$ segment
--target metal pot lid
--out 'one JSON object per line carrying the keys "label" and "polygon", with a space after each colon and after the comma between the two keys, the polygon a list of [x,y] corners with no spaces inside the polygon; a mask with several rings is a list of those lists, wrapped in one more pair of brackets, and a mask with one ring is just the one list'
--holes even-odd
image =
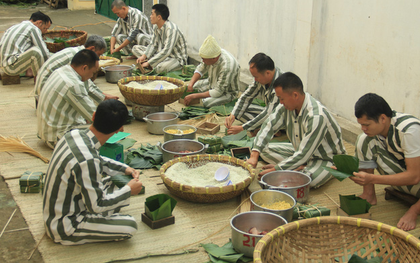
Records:
{"label": "metal pot lid", "polygon": [[104,68],[104,70],[109,71],[123,71],[132,69],[132,67],[131,66],[119,65],[111,65],[113,66],[108,66]]}

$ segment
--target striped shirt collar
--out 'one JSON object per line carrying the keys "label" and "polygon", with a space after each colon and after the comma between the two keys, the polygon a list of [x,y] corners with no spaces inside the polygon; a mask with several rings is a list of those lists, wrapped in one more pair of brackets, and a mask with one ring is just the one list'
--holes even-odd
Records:
{"label": "striped shirt collar", "polygon": [[90,140],[91,140],[92,144],[95,148],[95,149],[99,151],[99,148],[102,146],[98,140],[93,132],[88,128],[84,131],[86,135]]}

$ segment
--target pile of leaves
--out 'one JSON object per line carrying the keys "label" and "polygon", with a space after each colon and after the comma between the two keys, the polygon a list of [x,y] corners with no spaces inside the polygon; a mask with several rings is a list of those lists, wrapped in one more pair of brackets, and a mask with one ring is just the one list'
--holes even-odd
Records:
{"label": "pile of leaves", "polygon": [[163,162],[162,154],[158,147],[158,146],[147,143],[146,146],[142,144],[140,148],[134,149],[130,149],[125,152],[125,157],[124,159],[126,164],[135,169],[148,169],[153,168],[160,169]]}
{"label": "pile of leaves", "polygon": [[50,43],[64,43],[65,47],[70,47],[70,45],[66,42],[68,41],[77,38],[77,36],[76,35],[72,35],[67,38],[65,37],[56,37],[52,38],[48,37],[45,38],[45,42]]}
{"label": "pile of leaves", "polygon": [[210,260],[210,262],[221,263],[227,263],[246,262],[250,262],[254,259],[246,257],[242,254],[235,251],[231,242],[229,242],[221,247],[217,245],[212,243],[204,244],[200,244],[206,251],[208,253]]}

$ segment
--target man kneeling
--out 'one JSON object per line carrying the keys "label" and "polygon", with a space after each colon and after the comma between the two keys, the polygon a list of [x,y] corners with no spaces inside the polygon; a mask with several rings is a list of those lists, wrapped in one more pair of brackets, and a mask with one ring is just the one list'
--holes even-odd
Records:
{"label": "man kneeling", "polygon": [[[142,190],[142,183],[138,180],[139,172],[124,164],[99,155],[99,149],[112,135],[123,130],[123,126],[128,116],[128,111],[125,105],[117,100],[112,99],[100,103],[92,117],[93,123],[88,129],[81,130],[75,129],[65,134],[57,144],[47,171],[45,188],[43,200],[43,208],[44,222],[47,235],[55,242],[65,245],[75,245],[94,242],[117,241],[130,238],[137,229],[136,221],[132,216],[119,214],[121,208],[129,205],[130,195],[136,195]],[[126,185],[118,190],[112,182],[110,177],[122,173],[133,176],[132,180]]]}

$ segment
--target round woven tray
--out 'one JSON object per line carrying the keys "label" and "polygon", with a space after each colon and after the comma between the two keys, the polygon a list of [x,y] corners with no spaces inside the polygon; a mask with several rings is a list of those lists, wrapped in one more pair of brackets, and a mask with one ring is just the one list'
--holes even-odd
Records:
{"label": "round woven tray", "polygon": [[[55,38],[56,37],[63,37],[68,38],[76,34],[77,38],[70,40],[66,41],[66,43],[70,46],[78,46],[82,45],[86,42],[87,36],[87,32],[78,30],[49,30],[51,31],[47,31],[47,33],[43,34],[43,37]],[[48,48],[50,52],[54,53],[59,51],[65,48],[67,46],[63,43],[52,43],[46,42],[47,48]]]}
{"label": "round woven tray", "polygon": [[[166,77],[156,76],[133,76],[118,80],[118,85],[121,93],[126,99],[137,104],[143,105],[154,106],[160,106],[172,103],[179,99],[182,95],[186,88],[183,81],[178,79]],[[144,83],[148,81],[153,81],[155,80],[162,80],[167,81],[178,86],[178,87],[174,89],[158,90],[138,89],[130,87],[124,86],[131,81],[136,81],[140,83]]]}
{"label": "round woven tray", "polygon": [[397,262],[420,262],[420,240],[410,234],[395,227],[374,221],[352,217],[326,216],[292,222],[277,228],[265,235],[257,244],[254,251],[254,263],[269,262],[347,262],[352,255],[356,254],[362,258],[369,259],[376,257],[382,257],[384,262]]}
{"label": "round woven tray", "polygon": [[[160,169],[161,179],[171,194],[188,201],[202,203],[213,203],[222,202],[240,195],[250,184],[254,178],[255,174],[255,170],[251,165],[244,161],[230,156],[220,155],[201,154],[199,155],[194,155],[176,158],[165,163]],[[190,167],[194,167],[203,165],[209,162],[219,162],[235,166],[239,166],[249,171],[250,176],[241,182],[233,185],[218,187],[196,187],[188,185],[184,185],[170,179],[165,175],[165,171],[174,164],[180,162],[184,162]]]}

